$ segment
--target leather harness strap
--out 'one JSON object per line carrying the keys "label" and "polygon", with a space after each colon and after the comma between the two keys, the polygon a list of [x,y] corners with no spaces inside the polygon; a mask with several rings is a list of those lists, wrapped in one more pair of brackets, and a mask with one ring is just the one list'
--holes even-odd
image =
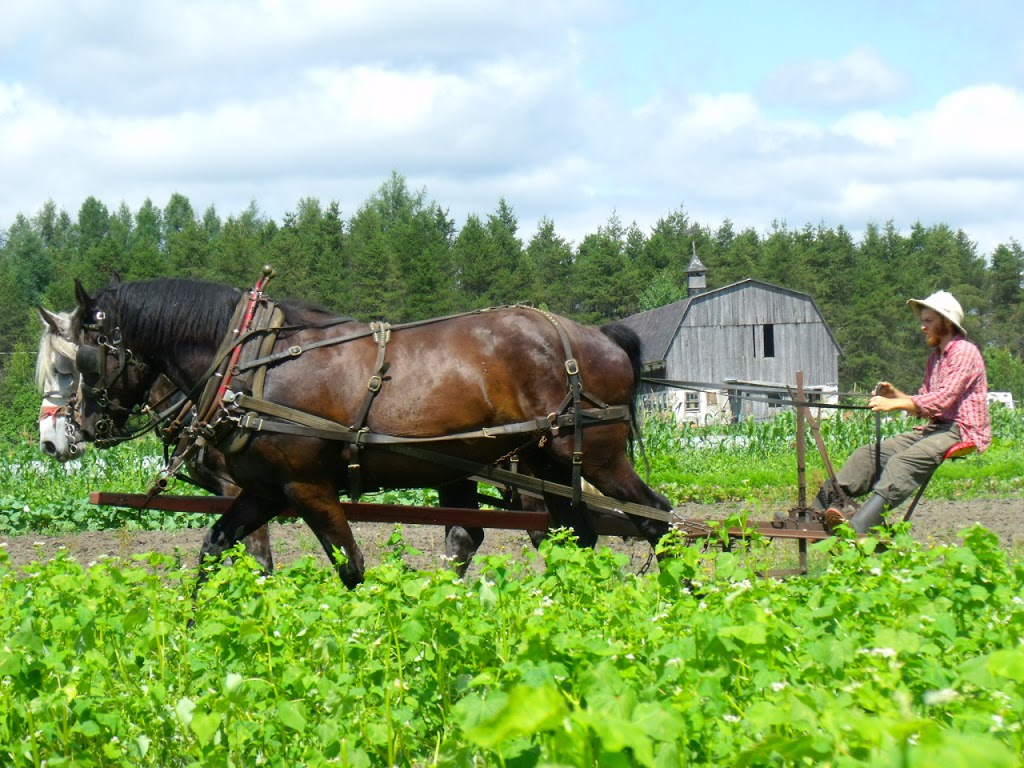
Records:
{"label": "leather harness strap", "polygon": [[[536,434],[580,423],[582,427],[630,420],[629,407],[623,405],[583,409],[558,415],[554,414],[525,421],[445,435],[418,438],[371,432],[365,428],[354,430],[337,422],[269,401],[243,394],[229,395],[225,402],[229,407],[234,406],[241,413],[231,418],[240,428],[260,432],[269,432],[311,437],[377,446],[391,446],[401,444],[427,444],[474,439]],[[286,421],[268,421],[265,417]]]}
{"label": "leather harness strap", "polygon": [[[349,429],[358,435],[363,431],[371,406],[383,383],[386,372],[390,364],[385,361],[386,348],[391,336],[390,326],[385,322],[375,321],[369,325],[377,346],[377,356],[373,371],[367,383],[367,390],[360,408]],[[356,440],[352,448],[349,466],[350,499],[357,500],[362,495],[361,463],[363,440]]]}

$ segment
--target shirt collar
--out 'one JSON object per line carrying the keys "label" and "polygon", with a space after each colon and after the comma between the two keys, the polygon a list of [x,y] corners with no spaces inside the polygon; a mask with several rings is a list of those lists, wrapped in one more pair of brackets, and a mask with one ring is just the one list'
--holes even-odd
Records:
{"label": "shirt collar", "polygon": [[944,357],[952,348],[956,342],[964,339],[963,334],[956,334],[943,346],[941,346],[935,350],[938,357]]}

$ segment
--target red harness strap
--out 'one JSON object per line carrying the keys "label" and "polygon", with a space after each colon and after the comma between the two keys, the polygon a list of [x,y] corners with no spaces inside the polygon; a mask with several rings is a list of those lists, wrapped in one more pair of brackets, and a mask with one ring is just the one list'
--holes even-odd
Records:
{"label": "red harness strap", "polygon": [[[250,293],[250,298],[241,323],[234,333],[236,338],[247,331],[252,321],[256,306],[262,297],[263,292],[269,282],[277,273],[268,265],[263,268],[261,275]],[[241,345],[236,345],[232,352],[230,360],[216,395],[215,403],[221,402],[229,386],[232,376],[232,372],[238,361],[241,351]]]}

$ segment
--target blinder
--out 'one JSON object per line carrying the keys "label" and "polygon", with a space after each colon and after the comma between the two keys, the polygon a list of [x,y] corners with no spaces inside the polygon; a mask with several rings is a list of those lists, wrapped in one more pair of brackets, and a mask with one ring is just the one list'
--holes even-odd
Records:
{"label": "blinder", "polygon": [[91,387],[96,385],[104,372],[107,351],[97,346],[82,344],[77,349],[75,360],[75,366],[81,375],[84,382]]}

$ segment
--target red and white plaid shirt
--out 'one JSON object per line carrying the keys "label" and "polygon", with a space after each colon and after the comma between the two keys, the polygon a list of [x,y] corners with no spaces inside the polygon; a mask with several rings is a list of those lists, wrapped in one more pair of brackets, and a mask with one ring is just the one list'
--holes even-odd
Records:
{"label": "red and white plaid shirt", "polygon": [[946,346],[944,350],[936,348],[929,357],[922,386],[917,394],[911,398],[916,405],[921,415],[933,421],[955,422],[960,428],[961,440],[973,442],[979,452],[985,450],[991,442],[991,431],[987,399],[987,379],[984,361],[978,348],[958,334]]}

